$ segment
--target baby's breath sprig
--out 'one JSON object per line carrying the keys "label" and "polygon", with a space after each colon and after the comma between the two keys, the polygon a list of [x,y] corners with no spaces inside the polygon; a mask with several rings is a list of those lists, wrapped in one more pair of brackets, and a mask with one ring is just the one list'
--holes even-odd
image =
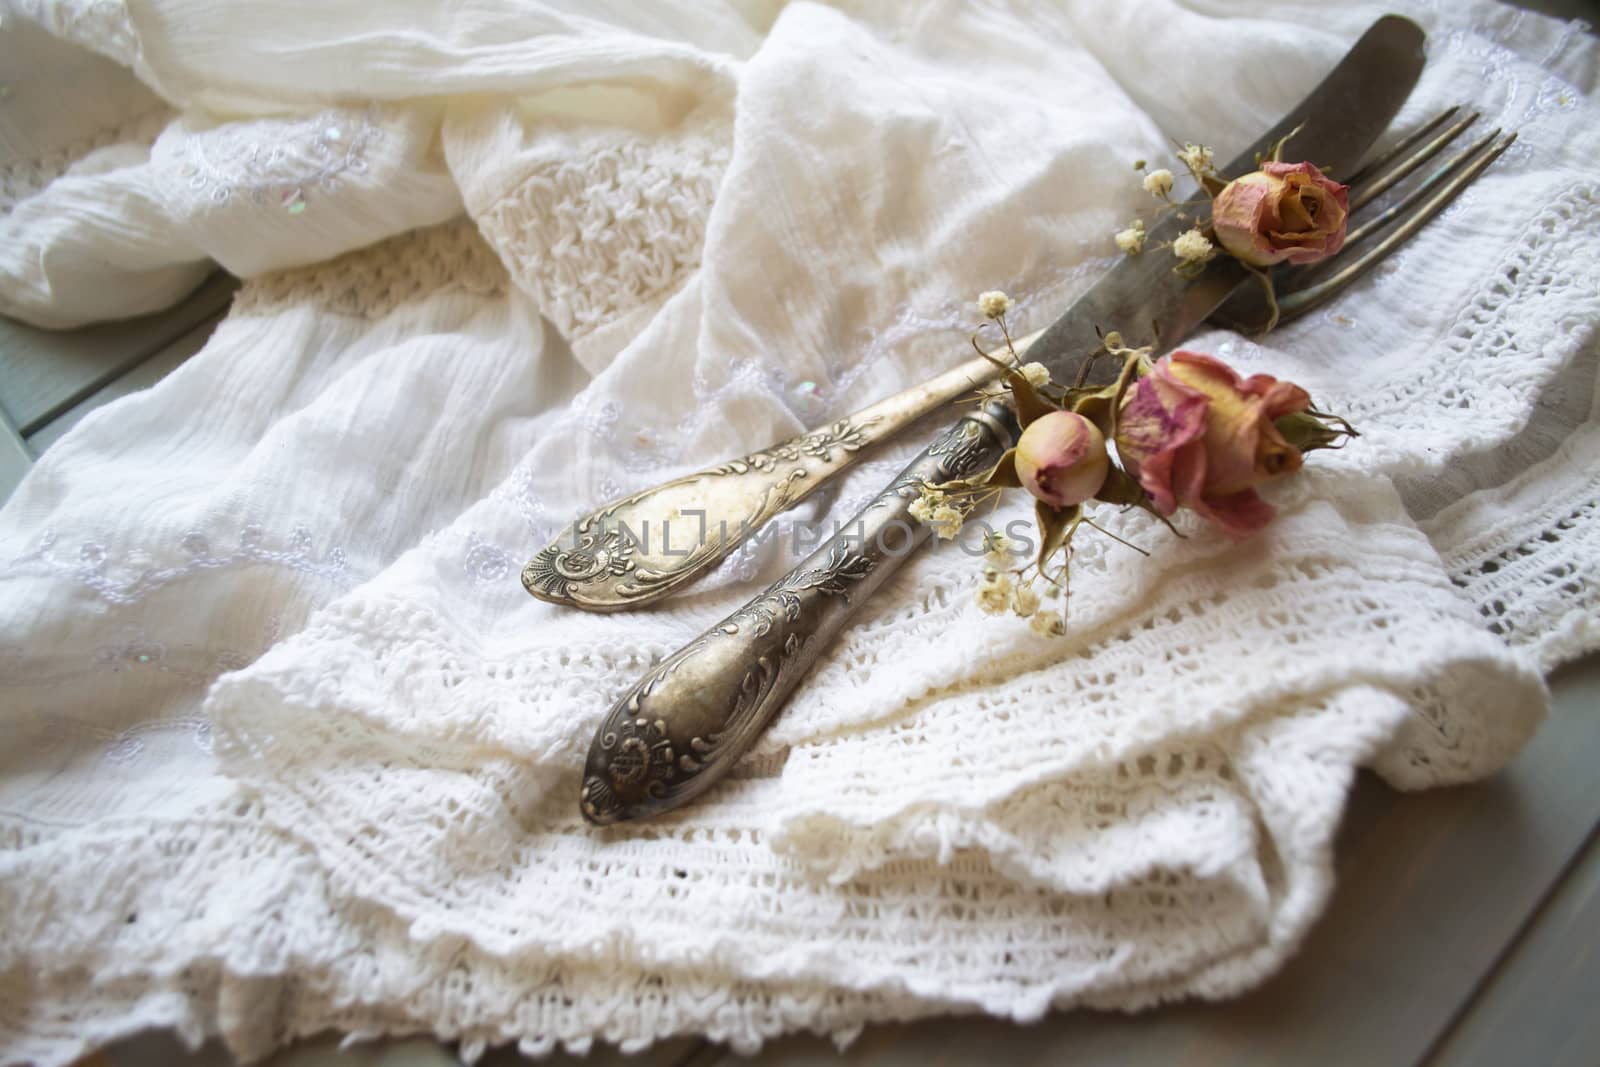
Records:
{"label": "baby's breath sprig", "polygon": [[1189,142],[1182,145],[1175,154],[1208,199],[1216,196],[1227,183],[1225,178],[1216,171],[1214,164],[1214,154],[1211,147]]}
{"label": "baby's breath sprig", "polygon": [[1130,225],[1117,233],[1114,239],[1118,249],[1127,254],[1135,254],[1143,250],[1147,234],[1145,223],[1142,219],[1135,219]]}
{"label": "baby's breath sprig", "polygon": [[979,308],[987,319],[1001,321],[1014,304],[1005,292],[996,290],[981,293],[978,299]]}
{"label": "baby's breath sprig", "polygon": [[[1144,172],[1142,183],[1144,190],[1163,203],[1158,216],[1172,211],[1180,219],[1189,219],[1188,207],[1209,202],[1226,184],[1214,169],[1212,148],[1194,143],[1185,143],[1176,151],[1177,158],[1199,187],[1199,195],[1187,200],[1174,201],[1171,196],[1175,183],[1173,172],[1167,168],[1148,169],[1146,160],[1135,161],[1134,170]],[[1173,271],[1187,277],[1197,277],[1218,251],[1208,224],[1194,226],[1170,241],[1149,245],[1147,225],[1143,219],[1137,218],[1114,235],[1114,243],[1123,254],[1135,255],[1148,250],[1170,249],[1178,262]]]}
{"label": "baby's breath sprig", "polygon": [[[1049,372],[1042,364],[1035,362],[1023,364],[1015,348],[1007,320],[1007,314],[1016,304],[1005,292],[996,290],[981,293],[977,301],[982,314],[1000,330],[1008,358],[1002,360],[993,352],[985,350],[979,343],[978,338],[988,323],[981,324],[970,336],[969,340],[975,350],[986,359],[1001,365],[1009,372],[1014,371],[1019,373],[1037,388],[1043,388],[1049,381]],[[999,386],[998,393],[1003,394],[1005,387]],[[991,392],[980,395],[997,395]]]}
{"label": "baby's breath sprig", "polygon": [[[985,547],[984,573],[975,598],[985,613],[1014,614],[1045,635],[1065,632],[1066,599],[1062,597],[1060,610],[1045,610],[1038,584],[1053,601],[1066,590],[1072,538],[1082,526],[1105,530],[1085,516],[1085,504],[1092,498],[1119,506],[1149,506],[1136,481],[1109,461],[1105,442],[1115,433],[1123,395],[1141,371],[1149,369],[1151,348],[1129,348],[1118,332],[1103,333],[1100,347],[1082,367],[1079,380],[1067,386],[1052,382],[1047,368],[1037,363],[1021,364],[1005,318],[1013,302],[1003,292],[984,292],[977,303],[988,321],[971,335],[972,347],[1005,370],[1003,380],[1024,431],[1017,447],[1007,451],[992,469],[970,478],[921,486],[909,509],[911,516],[929,527],[942,540],[955,540],[974,509],[998,501],[1006,487],[1026,487],[1036,498],[1035,516],[1041,541],[1036,557],[1020,566],[1012,566],[1013,547],[1004,536],[991,535]],[[1069,444],[1059,438],[1060,432],[1082,438],[1089,449],[1078,472],[1046,488],[1038,479],[1055,476],[1039,466]],[[1092,362],[1104,356],[1121,362],[1115,381],[1107,386],[1086,384]],[[987,352],[978,341],[983,330],[992,324],[1001,331],[1004,354]]]}
{"label": "baby's breath sprig", "polygon": [[1210,147],[1189,142],[1176,153],[1178,158],[1195,178],[1197,182],[1204,184],[1205,177],[1215,175],[1213,164],[1214,154]]}
{"label": "baby's breath sprig", "polygon": [[1170,203],[1170,194],[1174,185],[1174,178],[1172,172],[1165,168],[1159,168],[1147,172],[1143,179],[1143,188],[1157,199]]}

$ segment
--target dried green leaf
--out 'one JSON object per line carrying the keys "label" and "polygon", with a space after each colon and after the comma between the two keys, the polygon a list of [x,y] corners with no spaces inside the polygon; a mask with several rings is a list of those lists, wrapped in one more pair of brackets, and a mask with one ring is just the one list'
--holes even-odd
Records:
{"label": "dried green leaf", "polygon": [[1093,423],[1108,440],[1111,435],[1112,398],[1107,387],[1102,387],[1077,400],[1071,409]]}
{"label": "dried green leaf", "polygon": [[1094,423],[1108,441],[1114,436],[1123,396],[1129,386],[1137,377],[1139,357],[1135,354],[1124,356],[1124,363],[1116,381],[1103,386],[1083,387],[1068,390],[1066,407]]}
{"label": "dried green leaf", "polygon": [[1112,465],[1105,481],[1094,498],[1103,502],[1119,506],[1141,506],[1147,501],[1147,495],[1139,481],[1118,466]]}
{"label": "dried green leaf", "polygon": [[1173,534],[1181,539],[1187,539],[1185,534],[1178,530],[1169,517],[1158,510],[1152,500],[1147,496],[1136,505],[1162,522]]}
{"label": "dried green leaf", "polygon": [[1025,428],[1034,420],[1044,415],[1060,409],[1031,384],[1018,368],[985,352],[980,348],[979,353],[991,362],[1004,369],[1006,382],[1012,393],[1020,427]]}
{"label": "dried green leaf", "polygon": [[[1281,162],[1283,150],[1286,144],[1303,129],[1305,123],[1302,123],[1272,145],[1266,156],[1266,161]],[[1257,166],[1259,170],[1263,160],[1258,158]]]}
{"label": "dried green leaf", "polygon": [[1356,435],[1353,429],[1341,418],[1306,411],[1282,416],[1274,421],[1274,425],[1288,443],[1303,452],[1341,447],[1348,438]]}
{"label": "dried green leaf", "polygon": [[1019,425],[1024,429],[1035,419],[1059,409],[1040,393],[1019,371],[1011,370],[1007,374],[1008,382],[1015,402]]}
{"label": "dried green leaf", "polygon": [[947,492],[983,488],[1001,489],[1022,487],[1015,466],[1015,448],[1006,451],[995,465],[984,472],[960,479],[956,479],[938,484],[934,488]]}
{"label": "dried green leaf", "polygon": [[1036,521],[1040,530],[1041,540],[1038,558],[1038,567],[1043,571],[1050,557],[1070,542],[1071,538],[1082,520],[1082,505],[1076,505],[1057,509],[1041,501],[1036,501]]}
{"label": "dried green leaf", "polygon": [[1016,470],[1015,459],[1015,448],[1006,451],[992,469],[987,474],[985,484],[996,487],[1015,488],[1021,488],[1021,482]]}

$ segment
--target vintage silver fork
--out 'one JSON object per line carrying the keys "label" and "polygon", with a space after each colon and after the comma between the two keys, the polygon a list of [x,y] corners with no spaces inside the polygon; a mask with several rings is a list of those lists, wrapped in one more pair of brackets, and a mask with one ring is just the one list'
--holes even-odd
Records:
{"label": "vintage silver fork", "polygon": [[[585,769],[580,804],[585,819],[603,825],[677,808],[715,783],[748,747],[822,651],[860,606],[928,536],[928,529],[908,517],[921,485],[951,480],[987,468],[1015,439],[1017,426],[1006,404],[996,401],[968,413],[941,435],[838,533],[760,595],[655,667],[613,706],[597,731]],[[1284,271],[1278,275],[1280,322],[1303,315],[1349,286],[1439,213],[1515,140],[1496,130],[1444,163],[1393,206],[1360,221],[1330,265]],[[1265,299],[1242,268],[1230,261],[1208,268],[1206,279],[1166,294],[1169,317],[1191,326],[1215,311],[1236,322],[1261,323],[1266,315]],[[1477,118],[1452,109],[1352,176],[1352,208],[1358,210],[1440,153]],[[1139,299],[1131,296],[1064,316],[1076,328],[1114,312],[1107,325],[1138,321]],[[1059,322],[1033,343],[1049,353]]]}

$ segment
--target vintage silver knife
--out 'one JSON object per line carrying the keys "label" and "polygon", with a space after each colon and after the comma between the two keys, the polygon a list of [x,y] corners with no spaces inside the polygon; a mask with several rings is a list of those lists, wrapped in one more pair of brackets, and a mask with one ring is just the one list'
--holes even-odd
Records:
{"label": "vintage silver knife", "polygon": [[[1004,403],[994,402],[969,412],[940,434],[887,488],[791,572],[647,673],[606,713],[589,750],[580,795],[581,814],[590,822],[604,825],[672,810],[711,788],[750,746],[818,656],[859,607],[929,535],[907,512],[921,484],[960,478],[991,466],[1016,439],[1016,422]],[[1373,24],[1329,76],[1291,113],[1224,169],[1229,174],[1254,168],[1257,157],[1297,128],[1293,149],[1336,173],[1349,173],[1388,124],[1414,86],[1423,66],[1423,32],[1408,20],[1390,15]],[[1045,363],[1057,380],[1070,380],[1099,345],[1096,329],[1117,329],[1132,343],[1171,348],[1216,310],[1251,276],[1236,261],[1220,256],[1193,280],[1174,274],[1169,257],[1146,255],[1127,259],[1098,282],[1031,345],[1027,358]],[[1150,231],[1151,244],[1169,240],[1194,222],[1170,217]]]}

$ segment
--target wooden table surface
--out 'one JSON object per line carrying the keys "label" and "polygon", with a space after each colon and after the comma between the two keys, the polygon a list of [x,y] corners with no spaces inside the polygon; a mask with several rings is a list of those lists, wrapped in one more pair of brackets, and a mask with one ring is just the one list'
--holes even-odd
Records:
{"label": "wooden table surface", "polygon": [[[1028,1027],[973,1017],[871,1027],[842,1056],[825,1040],[799,1036],[770,1043],[756,1062],[789,1067],[839,1062],[917,1067],[967,1063],[1210,1064],[1359,1063],[1366,1065],[1598,1064],[1600,1050],[1600,840],[1600,657],[1591,657],[1554,677],[1555,709],[1551,720],[1505,773],[1476,785],[1403,796],[1364,776],[1353,794],[1337,847],[1338,886],[1327,913],[1287,968],[1253,993],[1224,1004],[1189,1003],[1131,1016],[1062,1011]],[[237,286],[219,273],[178,309],[146,319],[51,334],[0,320],[0,500],[7,496],[34,458],[93,408],[152,384],[202,346]],[[308,1043],[275,1056],[271,1067],[433,1067],[457,1062],[449,1049],[425,1040],[390,1042],[339,1053],[328,1040]],[[145,1035],[89,1059],[118,1067],[219,1067],[231,1061],[214,1045],[188,1055],[167,1035]],[[557,1056],[550,1062],[695,1067],[745,1062],[719,1046],[678,1039],[629,1058],[599,1046],[586,1058]],[[516,1063],[514,1051],[498,1050],[487,1059],[495,1067]]]}

